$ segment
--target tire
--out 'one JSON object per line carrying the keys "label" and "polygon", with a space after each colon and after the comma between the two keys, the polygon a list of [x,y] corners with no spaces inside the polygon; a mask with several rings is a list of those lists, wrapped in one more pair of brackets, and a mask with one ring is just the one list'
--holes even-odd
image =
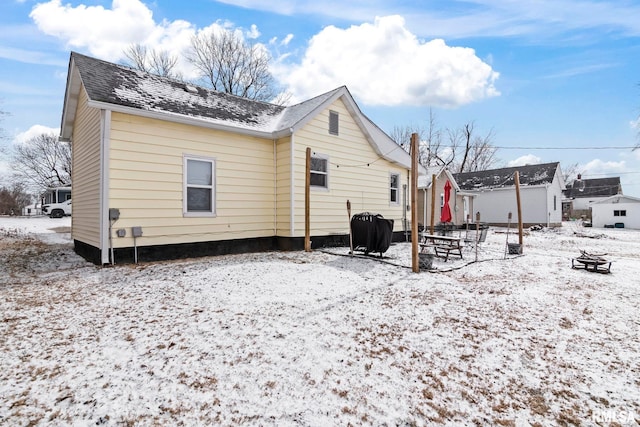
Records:
{"label": "tire", "polygon": [[64,215],[64,211],[60,209],[55,209],[51,212],[50,217],[53,218],[62,218]]}

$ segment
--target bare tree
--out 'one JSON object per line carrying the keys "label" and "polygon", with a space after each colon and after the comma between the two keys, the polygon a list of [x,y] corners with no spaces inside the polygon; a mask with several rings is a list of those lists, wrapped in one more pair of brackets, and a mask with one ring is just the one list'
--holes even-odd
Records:
{"label": "bare tree", "polygon": [[42,191],[48,187],[57,186],[66,186],[71,185],[71,169],[72,165],[71,158],[72,153],[70,144],[59,141],[57,135],[50,133],[43,133],[15,146],[11,166],[14,172],[15,181],[30,184],[38,192]]}
{"label": "bare tree", "polygon": [[170,54],[166,51],[160,50],[150,49],[140,44],[132,44],[123,52],[134,67],[140,70],[165,77],[181,79],[181,75],[176,70],[176,66],[179,58]]}
{"label": "bare tree", "polygon": [[275,81],[269,70],[269,65],[271,57],[268,51],[262,45],[254,45],[246,42],[241,33],[227,30],[222,30],[217,32],[202,33],[193,37],[190,51],[186,55],[187,60],[200,72],[202,78],[215,90],[259,101],[268,101],[273,100],[277,93]]}
{"label": "bare tree", "polygon": [[447,155],[445,154],[446,148],[442,141],[442,132],[437,126],[435,115],[430,108],[428,128],[426,129],[421,126],[394,126],[391,136],[405,151],[409,152],[411,136],[413,133],[417,133],[420,141],[419,150],[419,163],[425,167],[440,166],[444,166],[446,162],[442,159]]}
{"label": "bare tree", "polygon": [[4,186],[0,188],[0,214],[7,215],[17,215],[21,213],[22,209],[30,204],[33,198],[25,190],[25,186],[21,183],[13,183],[9,188]]}
{"label": "bare tree", "polygon": [[475,129],[475,124],[472,120],[461,127],[456,129],[448,129],[450,155],[447,159],[447,165],[459,173],[490,169],[496,162],[495,155],[497,151],[496,147],[492,145],[493,133],[492,129],[485,136],[477,135]]}
{"label": "bare tree", "polygon": [[394,126],[390,135],[391,138],[401,147],[407,152],[410,152],[411,138],[413,133],[418,133],[421,142],[423,138],[423,130],[418,127],[406,125],[407,126]]}
{"label": "bare tree", "polygon": [[579,163],[574,163],[572,164],[562,168],[563,180],[564,178],[565,183],[569,183],[573,181],[578,176],[579,172]]}

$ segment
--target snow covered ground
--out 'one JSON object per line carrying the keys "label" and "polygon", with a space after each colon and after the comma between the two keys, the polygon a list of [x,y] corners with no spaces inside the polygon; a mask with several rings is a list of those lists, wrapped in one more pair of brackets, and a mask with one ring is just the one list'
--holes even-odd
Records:
{"label": "snow covered ground", "polygon": [[[465,260],[434,261],[437,272],[414,274],[410,268],[410,244],[393,244],[383,261],[347,256],[347,250],[263,253],[105,267],[90,265],[73,253],[67,219],[0,217],[0,425],[268,425],[287,426],[364,425],[481,425],[519,426],[640,424],[640,230],[582,228],[573,222],[558,230],[531,231],[525,238],[522,256],[505,255],[505,229],[492,229],[478,251],[478,263],[472,248],[464,251]],[[571,261],[581,250],[608,253],[612,274],[600,274],[571,269]]]}

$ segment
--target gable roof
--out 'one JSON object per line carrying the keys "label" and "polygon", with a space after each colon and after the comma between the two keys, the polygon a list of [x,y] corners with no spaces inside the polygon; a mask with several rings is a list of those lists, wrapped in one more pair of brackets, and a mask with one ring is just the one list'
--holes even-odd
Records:
{"label": "gable roof", "polygon": [[597,201],[591,202],[591,205],[598,204],[608,204],[629,203],[640,203],[640,198],[628,196],[620,194],[617,194]]}
{"label": "gable roof", "polygon": [[606,197],[613,196],[622,192],[621,187],[620,177],[611,177],[609,178],[587,179],[574,180],[571,184],[567,185],[567,189],[563,192],[566,198],[583,198]]}
{"label": "gable roof", "polygon": [[160,76],[72,52],[70,58],[60,135],[61,140],[71,139],[80,90],[83,86],[91,107],[126,113],[271,139],[291,135],[337,99],[341,99],[371,145],[379,156],[410,169],[410,155],[361,112],[347,88],[343,86],[295,105],[287,107],[248,99]]}
{"label": "gable roof", "polygon": [[521,186],[534,186],[551,184],[559,168],[559,162],[553,162],[544,164],[532,165],[528,165],[489,170],[454,174],[457,183],[462,190],[479,190],[501,188],[507,188],[515,186],[514,175],[517,170],[519,173],[519,182]]}
{"label": "gable roof", "polygon": [[440,178],[444,174],[446,179],[450,181],[453,186],[453,190],[459,191],[460,189],[453,175],[448,168],[431,167],[426,169],[426,175],[418,177],[418,183],[417,185],[418,189],[422,189],[431,188],[433,175],[436,175],[436,180]]}

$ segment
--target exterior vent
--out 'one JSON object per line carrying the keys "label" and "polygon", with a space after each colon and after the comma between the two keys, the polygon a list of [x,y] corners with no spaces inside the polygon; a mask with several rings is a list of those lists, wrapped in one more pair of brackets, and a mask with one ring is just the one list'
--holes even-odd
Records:
{"label": "exterior vent", "polygon": [[185,91],[186,91],[193,94],[197,94],[198,92],[197,88],[195,86],[187,84],[186,86],[185,84]]}
{"label": "exterior vent", "polygon": [[333,111],[329,111],[329,133],[333,135],[339,135],[339,115],[337,112]]}

